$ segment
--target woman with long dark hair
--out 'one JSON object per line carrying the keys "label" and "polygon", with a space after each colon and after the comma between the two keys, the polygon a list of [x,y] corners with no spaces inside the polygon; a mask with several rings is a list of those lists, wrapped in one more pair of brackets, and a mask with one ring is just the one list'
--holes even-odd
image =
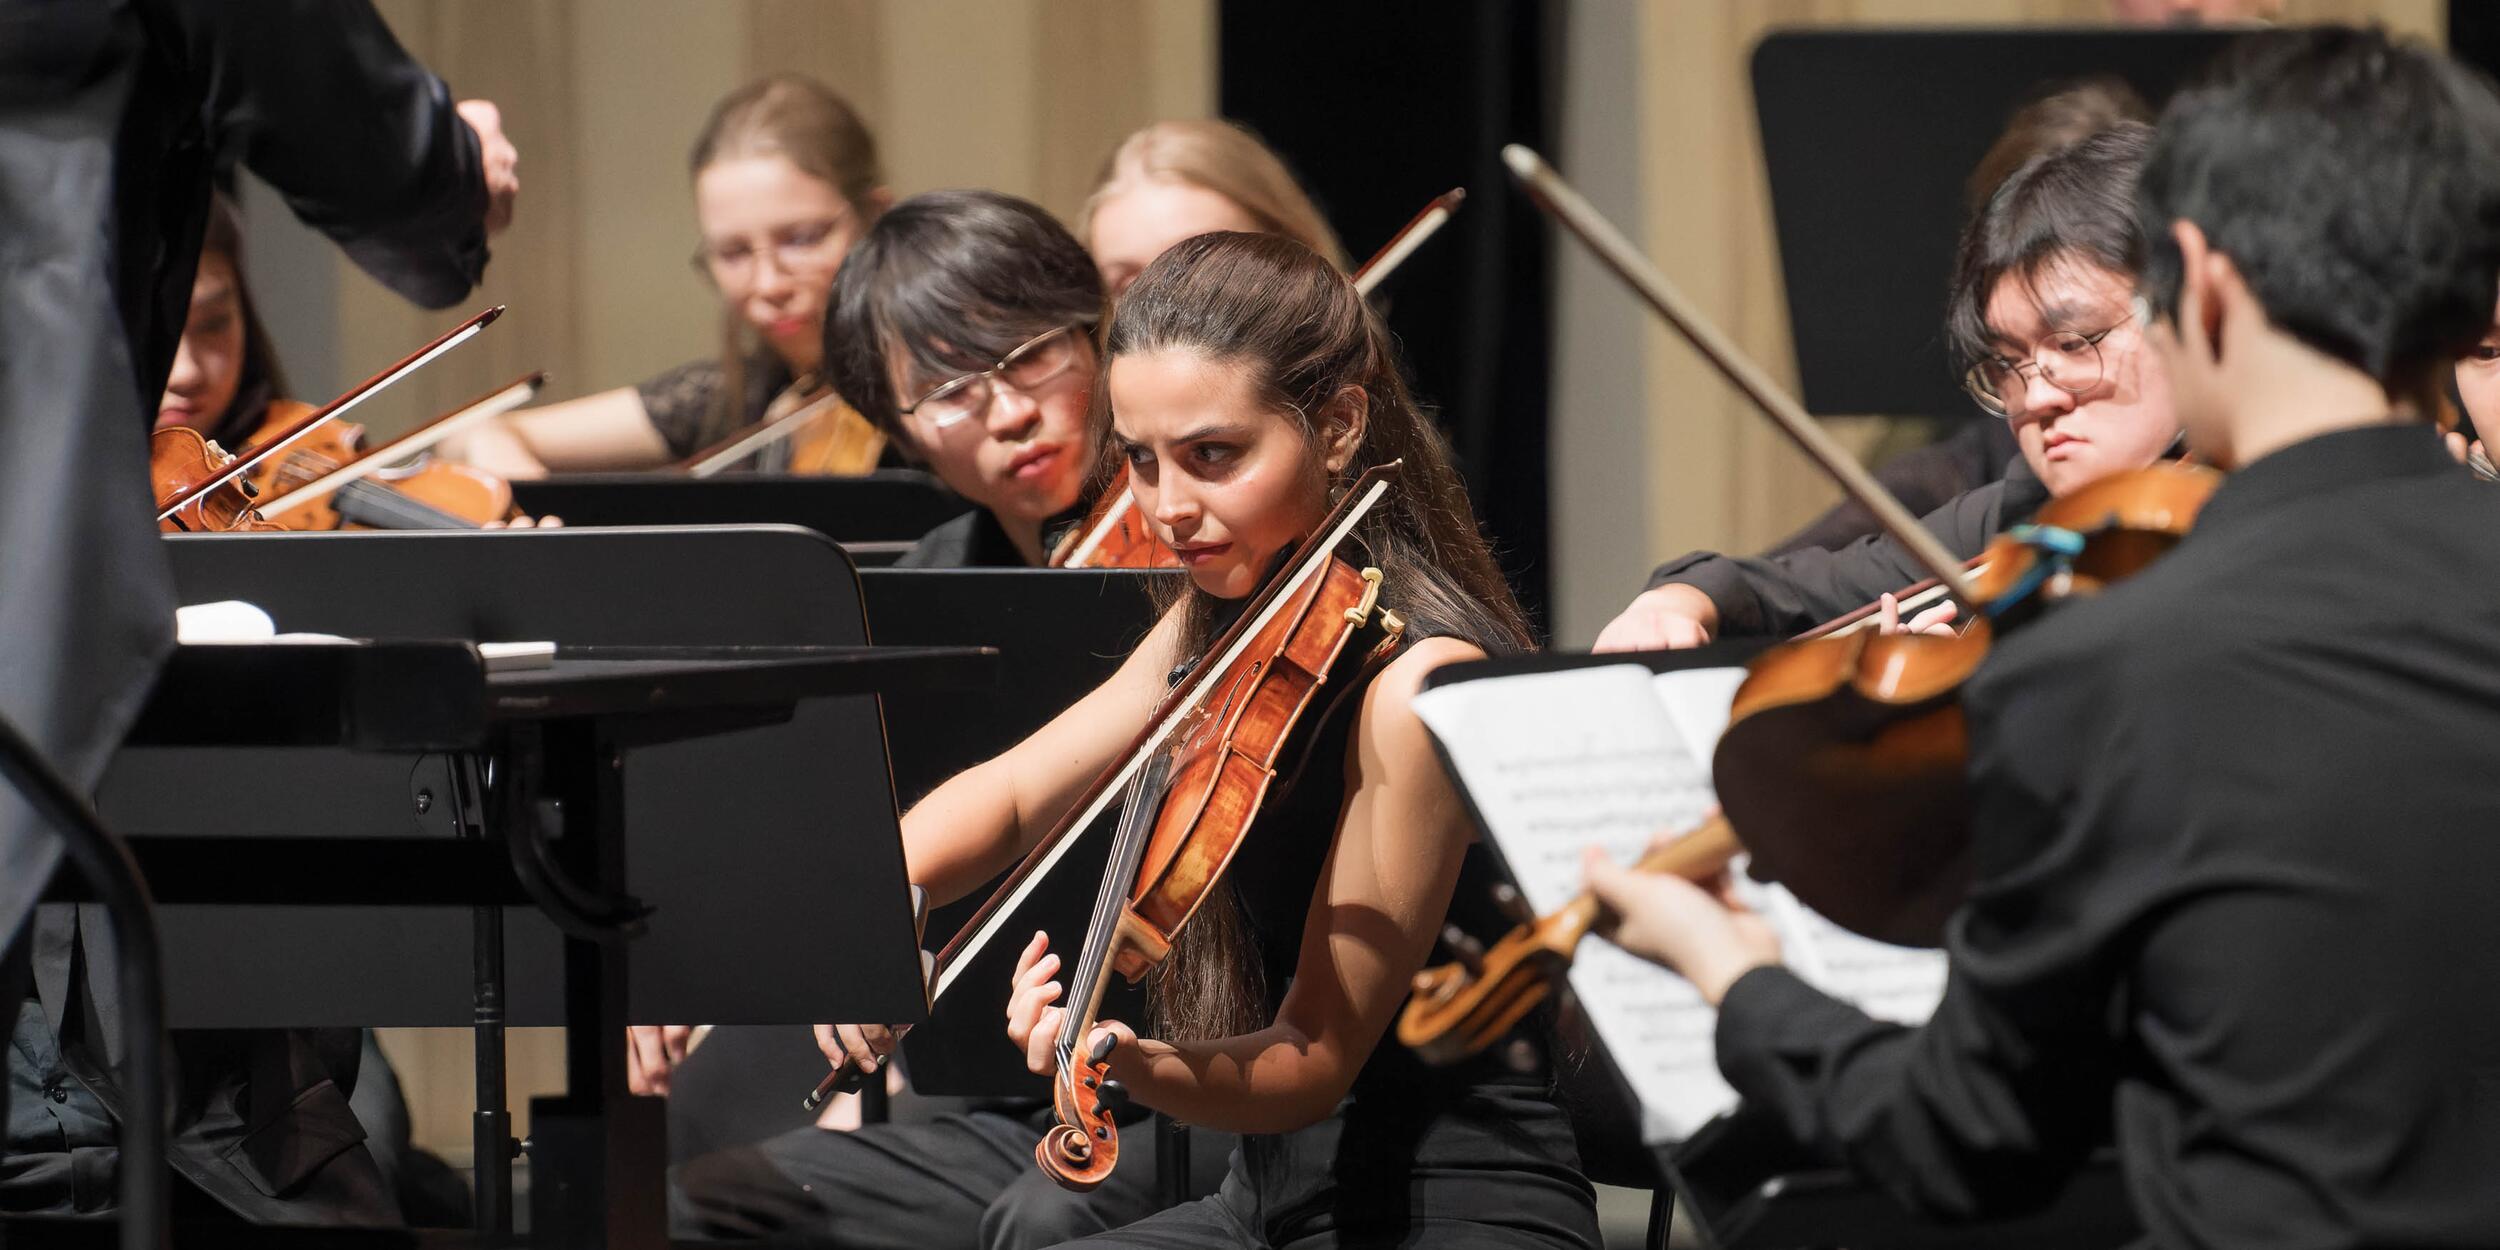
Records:
{"label": "woman with long dark hair", "polygon": [[[1291,787],[1263,809],[1224,882],[1186,927],[1152,983],[1149,1029],[1106,1023],[1111,1074],[1135,1101],[1184,1121],[1244,1135],[1222,1193],[1098,1238],[1134,1245],[1592,1245],[1598,1240],[1591,1196],[1545,1076],[1494,1063],[1431,1071],[1383,1036],[1454,904],[1483,896],[1469,864],[1470,827],[1410,705],[1426,673],[1441,664],[1527,650],[1531,633],[1484,540],[1444,442],[1403,385],[1390,335],[1340,271],[1299,242],[1230,232],[1185,240],[1151,263],[1123,298],[1106,333],[1094,417],[1107,467],[1125,460],[1143,515],[1186,564],[1189,583],[1118,674],[1027,741],[934,791],[904,821],[912,877],[942,898],[971,888],[1049,829],[1089,779],[1114,762],[1184,665],[1368,467],[1402,460],[1396,485],[1354,531],[1361,562],[1382,569],[1381,603],[1407,620],[1406,641],[1361,694],[1316,728],[1317,746]],[[1036,935],[1020,959],[1008,1030],[1038,1071],[1049,1070],[1061,1016],[1058,954],[1081,934]]]}

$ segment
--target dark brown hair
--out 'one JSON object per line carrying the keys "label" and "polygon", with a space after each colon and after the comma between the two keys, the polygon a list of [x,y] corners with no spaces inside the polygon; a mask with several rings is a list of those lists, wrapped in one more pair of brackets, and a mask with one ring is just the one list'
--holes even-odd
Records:
{"label": "dark brown hair", "polygon": [[2122,79],[2104,76],[2082,80],[2030,101],[2011,116],[2004,131],[1976,165],[1966,184],[1967,209],[1976,213],[2012,173],[2034,159],[2124,123],[2150,124],[2154,113],[2139,94]]}
{"label": "dark brown hair", "polygon": [[[1329,483],[1333,498],[1370,467],[1403,460],[1399,479],[1354,531],[1364,562],[1382,570],[1381,602],[1408,620],[1408,638],[1452,635],[1499,656],[1531,649],[1532,633],[1483,536],[1444,437],[1408,392],[1388,330],[1343,274],[1313,250],[1289,237],[1217,232],[1177,243],[1149,265],[1121,299],[1108,328],[1092,421],[1105,479],[1119,462],[1109,435],[1108,366],[1123,356],[1177,349],[1246,370],[1260,403],[1293,419],[1312,448],[1313,472],[1321,472],[1319,415],[1341,391],[1357,388],[1368,400],[1363,435],[1349,462]],[[1179,1038],[1234,1035],[1259,1026],[1257,962],[1228,891],[1218,891],[1183,930],[1153,982],[1153,1008],[1159,1034]],[[1196,655],[1206,647],[1217,612],[1214,597],[1186,585],[1173,592],[1181,602],[1183,654]]]}
{"label": "dark brown hair", "polygon": [[212,255],[224,258],[232,269],[234,294],[244,330],[244,344],[235,393],[226,411],[205,434],[229,451],[240,451],[244,440],[258,429],[271,402],[288,397],[289,388],[278,362],[272,342],[252,300],[246,278],[239,215],[233,202],[221,192],[213,194],[201,251],[202,262]]}
{"label": "dark brown hair", "polygon": [[1948,296],[1946,338],[1958,371],[1993,354],[1985,310],[1999,280],[2009,276],[2028,282],[2055,266],[2080,262],[2121,275],[2130,275],[2141,245],[2132,195],[2151,142],[2152,129],[2140,123],[2123,122],[2084,139],[2033,158],[2004,180],[1962,234]]}

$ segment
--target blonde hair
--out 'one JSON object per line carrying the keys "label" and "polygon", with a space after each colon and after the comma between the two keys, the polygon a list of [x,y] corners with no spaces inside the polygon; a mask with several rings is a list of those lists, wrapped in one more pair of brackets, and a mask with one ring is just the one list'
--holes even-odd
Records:
{"label": "blonde hair", "polygon": [[1279,156],[1248,130],[1231,122],[1210,119],[1158,121],[1130,135],[1109,155],[1097,177],[1096,186],[1079,214],[1076,233],[1080,239],[1090,239],[1090,222],[1101,203],[1132,186],[1152,182],[1180,182],[1221,195],[1242,209],[1263,232],[1295,239],[1342,270],[1347,266],[1342,247],[1319,210]]}
{"label": "blonde hair", "polygon": [[867,210],[870,196],[884,181],[874,139],[848,101],[815,80],[798,74],[775,74],[756,80],[727,95],[715,105],[690,153],[690,173],[699,175],[705,168],[729,158],[780,155],[801,171],[836,188],[856,208]]}
{"label": "blonde hair", "polygon": [[[698,177],[710,166],[730,159],[779,156],[803,173],[835,188],[865,225],[878,216],[874,194],[885,182],[873,136],[848,101],[813,78],[784,72],[757,79],[728,94],[715,105],[693,145],[689,157],[690,175]],[[722,382],[695,434],[698,446],[716,442],[744,423],[748,397],[745,360],[753,349],[734,311],[723,310]]]}

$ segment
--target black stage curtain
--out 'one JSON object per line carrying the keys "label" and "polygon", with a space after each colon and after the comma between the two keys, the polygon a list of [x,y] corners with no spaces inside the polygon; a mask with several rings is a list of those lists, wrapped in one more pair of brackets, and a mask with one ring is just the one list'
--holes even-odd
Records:
{"label": "black stage curtain", "polygon": [[1223,0],[1220,8],[1220,104],[1223,115],[1252,127],[1278,150],[1311,189],[1357,265],[1436,195],[1464,186],[1469,200],[1448,227],[1381,289],[1421,397],[1437,407],[1504,568],[1543,633],[1550,590],[1547,428],[1551,309],[1551,230],[1512,184],[1498,154],[1511,141],[1550,151],[1557,118],[1548,95],[1564,6],[1514,0]]}

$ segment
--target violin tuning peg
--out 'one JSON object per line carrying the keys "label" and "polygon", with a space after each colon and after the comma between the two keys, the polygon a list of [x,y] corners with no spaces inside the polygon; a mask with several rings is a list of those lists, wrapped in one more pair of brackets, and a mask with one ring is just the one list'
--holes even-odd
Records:
{"label": "violin tuning peg", "polygon": [[1129,1094],[1122,1082],[1115,1080],[1104,1080],[1100,1086],[1099,1095],[1102,1105],[1109,1108],[1125,1108],[1129,1102]]}
{"label": "violin tuning peg", "polygon": [[1484,950],[1482,944],[1455,925],[1448,925],[1442,932],[1441,939],[1462,966],[1472,975],[1481,973]]}
{"label": "violin tuning peg", "polygon": [[1495,884],[1491,892],[1492,901],[1511,922],[1523,924],[1532,922],[1536,917],[1534,911],[1527,903],[1522,892],[1507,882]]}
{"label": "violin tuning peg", "polygon": [[1088,1053],[1090,1061],[1095,1064],[1104,1064],[1117,1044],[1117,1036],[1105,1031],[1095,1039]]}

